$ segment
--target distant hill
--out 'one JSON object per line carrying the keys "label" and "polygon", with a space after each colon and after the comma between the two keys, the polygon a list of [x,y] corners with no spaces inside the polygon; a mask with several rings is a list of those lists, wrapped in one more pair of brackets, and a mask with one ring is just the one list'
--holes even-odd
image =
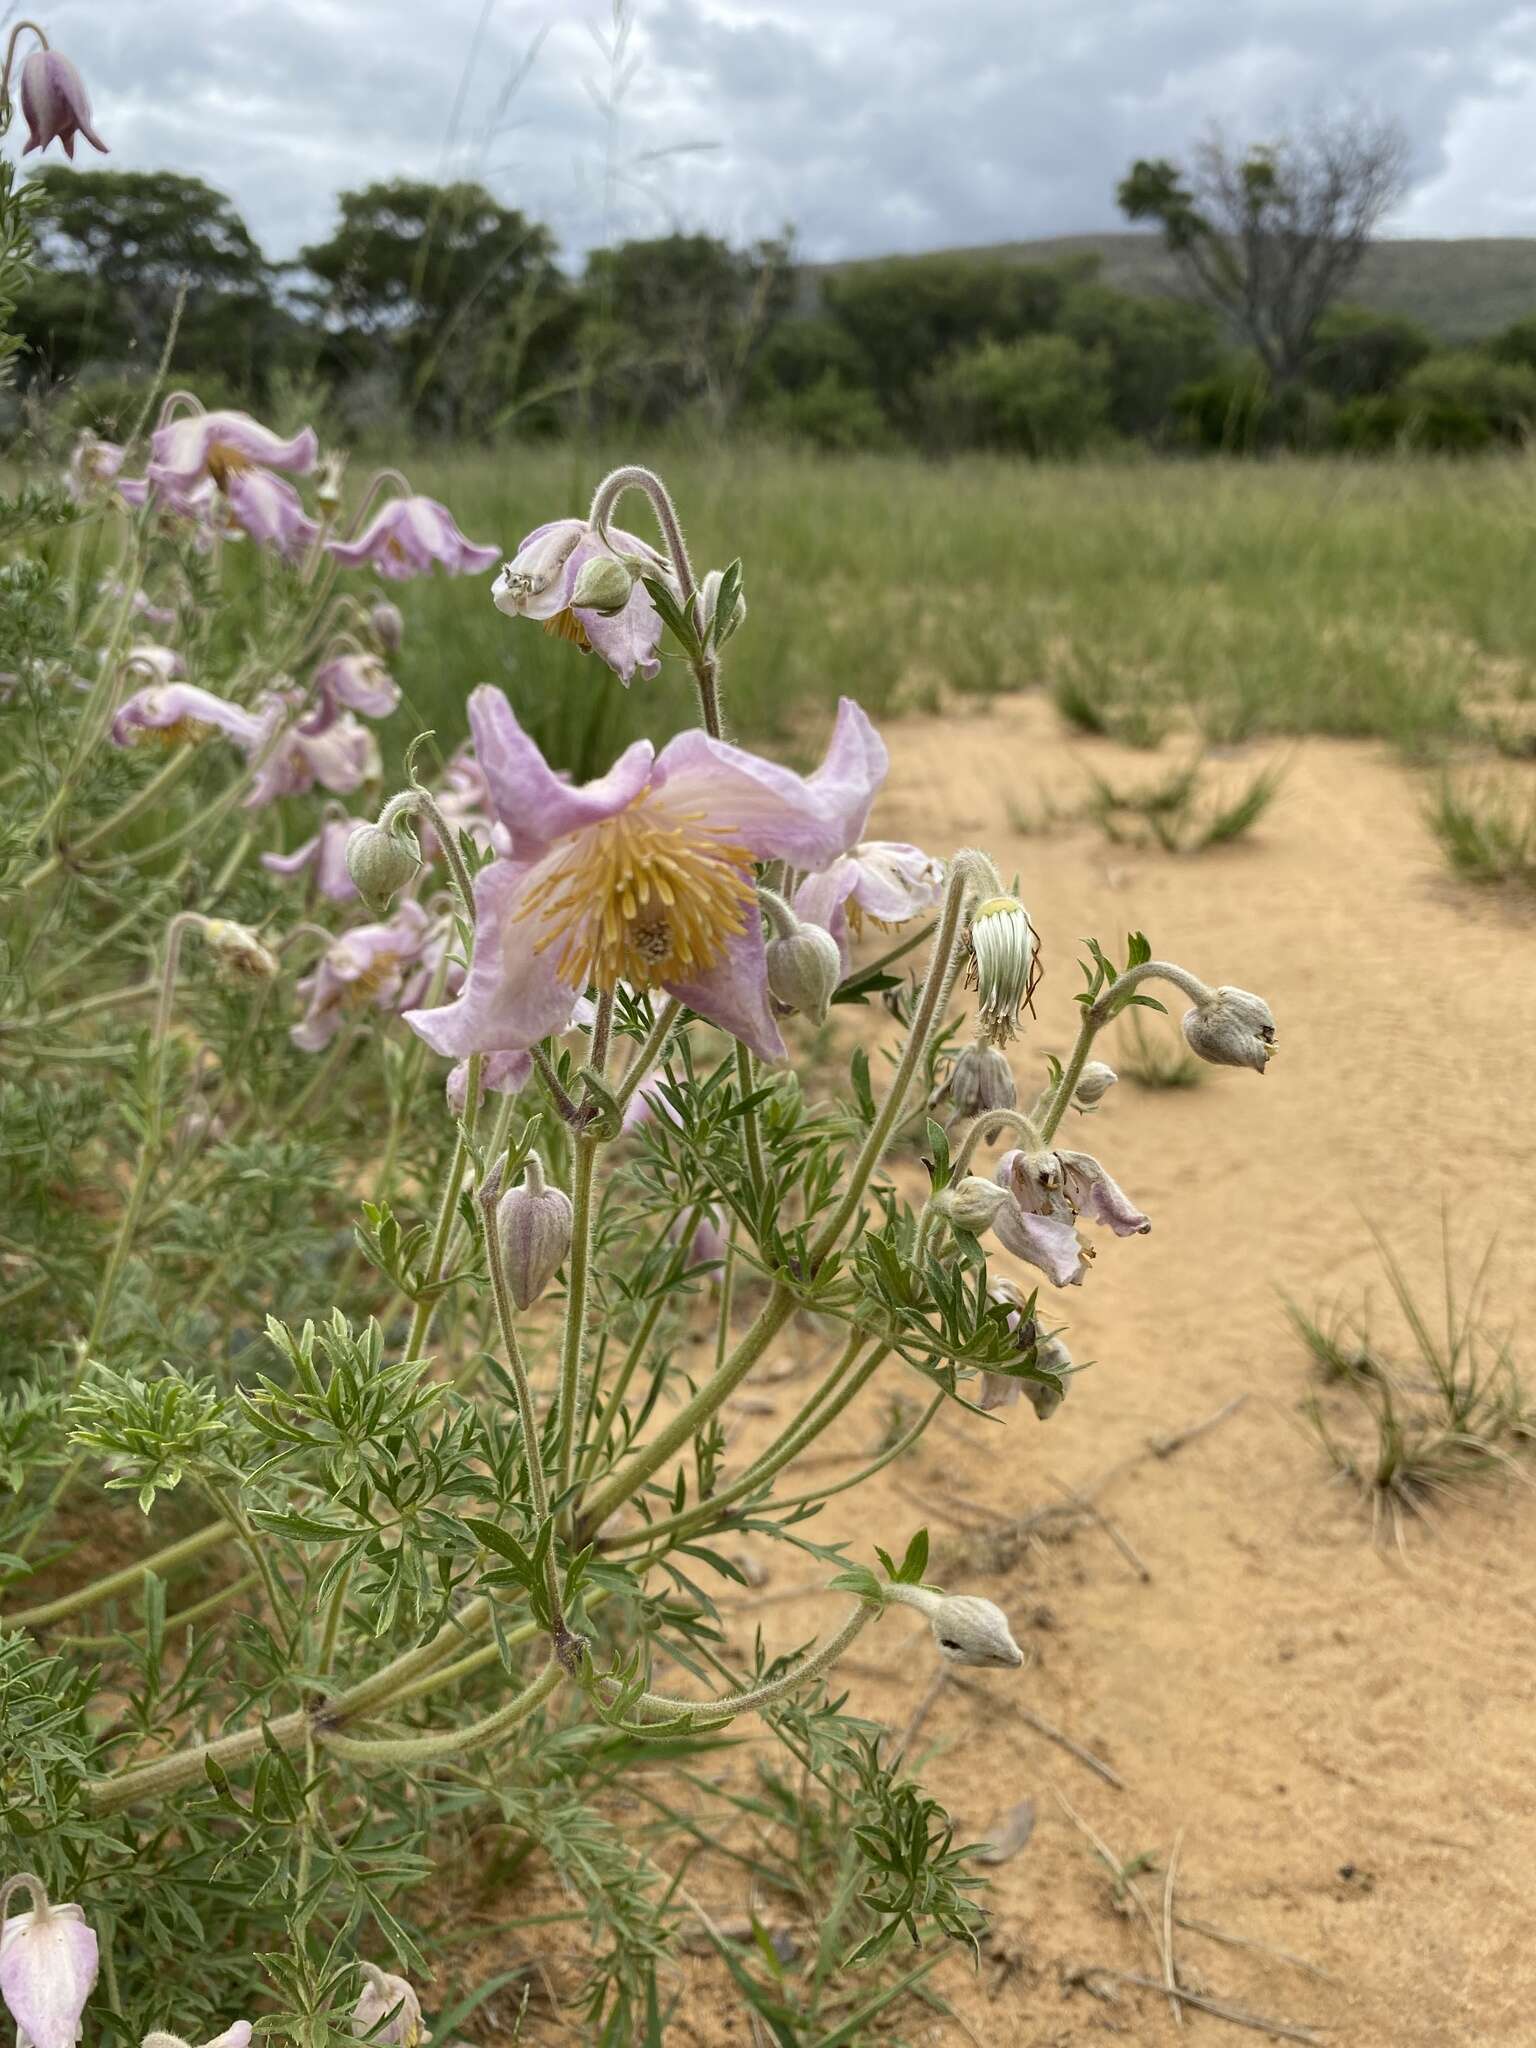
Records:
{"label": "distant hill", "polygon": [[[1518,318],[1536,314],[1536,238],[1383,241],[1373,247],[1345,296],[1350,302],[1413,316],[1446,341],[1473,341],[1493,333]],[[1003,258],[1025,264],[1042,264],[1084,255],[1098,256],[1102,282],[1138,294],[1184,295],[1183,277],[1156,234],[1126,232],[1067,236],[954,250],[945,253]],[[859,267],[851,263],[819,266],[825,272]]]}

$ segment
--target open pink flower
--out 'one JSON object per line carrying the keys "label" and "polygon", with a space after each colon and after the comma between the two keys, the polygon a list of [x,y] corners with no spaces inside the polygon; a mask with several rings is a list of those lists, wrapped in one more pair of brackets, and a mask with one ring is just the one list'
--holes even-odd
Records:
{"label": "open pink flower", "polygon": [[326,545],[335,559],[345,567],[359,567],[371,562],[381,576],[402,581],[440,565],[453,574],[481,574],[499,559],[499,548],[470,543],[444,505],[425,496],[413,495],[389,500],[357,539],[349,541],[330,540]]}
{"label": "open pink flower", "polygon": [[851,962],[850,937],[857,937],[866,918],[883,929],[893,929],[941,904],[944,886],[944,865],[915,846],[899,842],[865,841],[821,872],[808,877],[796,892],[793,907],[798,917],[829,932],[839,945],[845,974]]}
{"label": "open pink flower", "polygon": [[98,1973],[98,1940],[77,1903],[49,1904],[37,1880],[31,1879],[34,1910],[5,1918],[0,1930],[0,1993],[18,2029],[18,2041],[30,2042],[33,2048],[74,2048],[79,2038],[82,2014]]}
{"label": "open pink flower", "polygon": [[[306,793],[318,785],[338,795],[350,795],[382,773],[377,739],[350,713],[338,715],[320,731],[309,730],[304,723],[296,724],[278,738],[263,759],[245,801],[245,808],[260,808],[283,797]],[[286,709],[287,699],[280,693],[270,693],[261,705],[270,719],[278,707]]]}
{"label": "open pink flower", "polygon": [[76,66],[59,52],[50,49],[33,51],[22,66],[20,100],[30,134],[21,154],[46,149],[55,138],[61,142],[66,157],[73,161],[76,134],[81,135],[100,153],[110,153],[92,126],[89,99]]}
{"label": "open pink flower", "polygon": [[312,972],[298,982],[296,993],[308,999],[305,1015],[290,1031],[292,1042],[304,1051],[320,1051],[330,1044],[349,1016],[369,1007],[387,1011],[396,1007],[410,974],[421,957],[431,929],[429,914],[417,901],[406,900],[387,921],[360,926],[342,935],[329,946]]}
{"label": "open pink flower", "polygon": [[578,788],[553,773],[499,691],[482,686],[469,699],[470,730],[510,852],[482,869],[475,882],[476,928],[472,965],[461,997],[443,1008],[409,1014],[407,1021],[432,1048],[457,1060],[473,1051],[524,1050],[564,1025],[574,997],[590,984],[663,990],[771,1060],[784,1050],[771,1010],[753,866],[760,859],[781,858],[798,867],[821,868],[857,839],[887,765],[886,749],[861,709],[843,699],[823,765],[808,778],[694,730],[672,740],[658,755],[648,740],[633,743],[604,777]]}
{"label": "open pink flower", "polygon": [[118,710],[112,722],[111,738],[118,747],[129,747],[151,740],[166,746],[197,743],[215,732],[222,732],[248,752],[261,744],[273,730],[268,720],[196,686],[175,682],[150,686],[131,695]]}
{"label": "open pink flower", "polygon": [[341,902],[357,900],[359,893],[347,867],[345,856],[346,842],[361,821],[343,814],[328,817],[316,835],[289,854],[263,852],[260,863],[270,872],[287,879],[311,873],[319,894],[331,901]]}
{"label": "open pink flower", "polygon": [[652,599],[638,578],[623,609],[611,614],[571,605],[580,572],[594,559],[627,557],[645,573],[671,581],[671,569],[663,556],[635,535],[609,528],[605,542],[585,519],[569,518],[539,526],[524,539],[514,559],[503,568],[493,587],[493,602],[501,612],[544,623],[546,631],[600,657],[627,686],[637,669],[646,681],[658,674],[662,623]]}
{"label": "open pink flower", "polygon": [[[393,712],[400,700],[400,687],[376,656],[356,652],[341,654],[322,664],[314,673],[314,687],[321,701],[322,713],[328,723],[339,708],[346,708],[370,718],[382,718]],[[318,729],[320,720],[310,720],[311,729]]]}
{"label": "open pink flower", "polygon": [[319,443],[313,429],[306,427],[287,441],[242,411],[225,410],[180,417],[156,430],[151,439],[147,478],[179,507],[197,485],[209,482],[226,491],[233,480],[259,469],[305,473],[315,466]]}

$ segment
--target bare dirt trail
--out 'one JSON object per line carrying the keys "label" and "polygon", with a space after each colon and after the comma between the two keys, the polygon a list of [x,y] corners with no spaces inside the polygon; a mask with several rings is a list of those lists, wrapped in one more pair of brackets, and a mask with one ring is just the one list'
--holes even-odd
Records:
{"label": "bare dirt trail", "polygon": [[[1146,758],[1064,737],[1048,705],[1033,696],[892,729],[893,772],[873,829],[942,851],[979,842],[1020,882],[1047,949],[1038,1024],[1016,1051],[1022,1093],[1071,1039],[1080,935],[1117,947],[1132,927],[1203,977],[1261,991],[1277,1012],[1282,1050],[1267,1076],[1211,1070],[1195,1090],[1145,1092],[1125,1081],[1076,1132],[1155,1219],[1149,1238],[1107,1238],[1084,1288],[1052,1296],[1075,1357],[1096,1361],[1046,1427],[1022,1404],[996,1425],[956,1415],[868,1488],[833,1502],[814,1533],[897,1546],[926,1523],[950,1586],[1003,1603],[1031,1660],[1022,1674],[972,1674],[934,1699],[919,1736],[924,1778],[975,1836],[1017,1799],[1036,1800],[1034,1837],[994,1874],[994,1939],[978,1976],[957,1955],[937,1979],[976,2040],[1002,2048],[1175,2040],[1169,2004],[1157,1994],[1073,1975],[1094,1966],[1160,1977],[1146,1926],[1112,1905],[1102,1869],[1051,1793],[1054,1785],[1120,1856],[1156,1858],[1139,1883],[1160,1917],[1166,1856],[1179,1836],[1178,1911],[1305,1958],[1329,1980],[1175,1929],[1184,1984],[1357,2048],[1536,2043],[1536,1679],[1532,1661],[1536,1498],[1517,1482],[1484,1486],[1408,1532],[1406,1559],[1381,1545],[1299,1421],[1308,1368],[1280,1304],[1387,1294],[1366,1219],[1381,1227],[1430,1304],[1440,1300],[1442,1204],[1465,1272],[1498,1232],[1494,1315],[1513,1322],[1531,1298],[1536,1237],[1536,948],[1529,909],[1447,883],[1420,817],[1421,787],[1378,747],[1317,742],[1293,753],[1282,796],[1250,841],[1193,859],[1110,846],[1087,820],[1024,835],[1009,819],[1081,802],[1085,764],[1127,778]],[[1173,1456],[1134,1463],[1101,1498],[1150,1575],[1145,1581],[1097,1526],[1045,1529],[1008,1552],[976,1530],[1048,1505],[1241,1395],[1243,1406]],[[936,1668],[918,1624],[893,1613],[845,1670],[853,1710],[904,1728]],[[701,1963],[677,2041],[746,2042],[748,2022]],[[739,1611],[744,1641],[758,1622],[776,1648],[825,1626],[825,1601],[776,1599]],[[1089,1747],[1124,1781],[1114,1790],[1025,1722],[1019,1704]],[[884,1404],[865,1398],[835,1442],[853,1456],[878,1437]],[[1261,2039],[1193,2011],[1184,2030],[1192,2039]],[[911,2039],[962,2040],[956,2021],[908,2023]],[[771,1590],[799,1576],[776,1552]],[[740,1911],[725,1872],[715,1903]]]}

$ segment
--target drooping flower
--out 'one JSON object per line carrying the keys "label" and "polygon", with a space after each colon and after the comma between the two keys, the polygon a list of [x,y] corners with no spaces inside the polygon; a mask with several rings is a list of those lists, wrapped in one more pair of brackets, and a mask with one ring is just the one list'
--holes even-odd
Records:
{"label": "drooping flower", "polygon": [[368,617],[370,626],[380,646],[387,655],[397,652],[402,644],[404,636],[404,619],[399,607],[390,601],[381,599],[369,606]]}
{"label": "drooping flower", "polygon": [[320,1051],[330,1044],[348,1017],[370,1006],[383,1011],[396,1007],[407,985],[407,978],[423,956],[431,925],[427,911],[412,899],[401,904],[389,920],[357,927],[333,941],[310,974],[298,981],[296,993],[308,1000],[304,1017],[289,1033],[294,1044],[304,1051]]}
{"label": "drooping flower", "polygon": [[76,134],[84,137],[99,153],[110,153],[92,125],[89,99],[77,67],[59,51],[47,49],[31,52],[21,70],[20,101],[30,134],[21,154],[46,149],[54,139],[61,141],[66,157],[73,161]]}
{"label": "drooping flower", "polygon": [[376,656],[362,653],[343,653],[322,664],[314,673],[314,687],[320,699],[320,713],[308,723],[310,730],[317,730],[322,717],[328,722],[339,708],[350,709],[370,718],[384,718],[394,711],[400,700],[400,687]]}
{"label": "drooping flower", "polygon": [[1059,1148],[1056,1155],[1062,1170],[1064,1193],[1075,1210],[1107,1225],[1117,1236],[1144,1235],[1151,1231],[1151,1220],[1133,1205],[1118,1184],[1091,1155]]}
{"label": "drooping flower", "polygon": [[116,712],[110,729],[113,743],[126,748],[150,741],[166,746],[199,743],[215,732],[223,732],[248,752],[259,746],[273,730],[267,719],[194,685],[177,682],[150,686],[131,695]]}
{"label": "drooping flower", "polygon": [[931,1587],[897,1581],[883,1587],[885,1601],[914,1608],[928,1619],[935,1642],[944,1661],[970,1667],[1019,1668],[1025,1659],[1012,1636],[1006,1616],[996,1604],[977,1596],[944,1594]]}
{"label": "drooping flower", "polygon": [[117,477],[126,458],[124,448],[87,430],[79,435],[71,452],[66,473],[66,490],[75,502],[82,503],[111,484]]}
{"label": "drooping flower", "polygon": [[311,874],[318,893],[332,902],[354,901],[359,893],[347,866],[346,849],[348,838],[357,829],[359,821],[344,814],[328,816],[317,834],[289,854],[263,852],[260,862],[268,871],[285,878]]}
{"label": "drooping flower", "polygon": [[420,2002],[412,1986],[404,1978],[365,1962],[361,1966],[365,1982],[352,2016],[353,2032],[382,2048],[417,2048],[425,2033]]}
{"label": "drooping flower", "polygon": [[1019,1028],[1021,1011],[1029,1002],[1036,984],[1037,940],[1025,907],[1012,895],[998,895],[981,902],[973,911],[968,936],[970,955],[969,984],[977,989],[979,1016],[992,1044],[1006,1044]]}
{"label": "drooping flower", "polygon": [[657,650],[662,634],[662,620],[644,584],[635,576],[627,601],[617,611],[575,605],[576,585],[590,564],[630,558],[641,572],[672,583],[670,566],[662,555],[634,535],[610,527],[604,540],[585,519],[568,518],[541,525],[524,538],[514,559],[504,566],[493,587],[493,603],[504,613],[541,622],[547,631],[602,659],[627,686],[637,670],[648,681],[661,669]]}
{"label": "drooping flower", "polygon": [[798,916],[827,930],[837,940],[846,974],[851,963],[851,940],[860,934],[865,919],[889,931],[936,907],[943,900],[944,865],[915,846],[899,842],[869,841],[855,845],[848,854],[805,880],[796,891],[793,906]]}
{"label": "drooping flower", "polygon": [[371,562],[381,576],[393,580],[403,580],[430,570],[436,564],[455,574],[479,574],[494,565],[500,552],[496,547],[473,544],[464,535],[445,506],[423,495],[393,498],[381,508],[361,535],[351,541],[329,540],[326,548],[343,567],[359,567]]}
{"label": "drooping flower", "polygon": [[321,528],[307,514],[294,486],[263,468],[232,472],[222,486],[222,506],[234,524],[257,542],[273,548],[288,561],[298,561],[317,539]]}
{"label": "drooping flower", "polygon": [[[281,734],[264,756],[245,801],[246,808],[260,808],[280,798],[308,792],[318,784],[336,795],[350,795],[382,773],[379,751],[374,734],[350,713],[340,714],[320,731],[308,730],[302,721]],[[275,707],[289,709],[287,694],[276,692],[265,697],[260,708],[270,718]]]}
{"label": "drooping flower", "polygon": [[1016,1088],[1007,1056],[996,1046],[979,1042],[962,1050],[955,1060],[944,1089],[958,1114],[966,1119],[986,1112],[1012,1108],[1016,1100]]}
{"label": "drooping flower", "polygon": [[186,677],[186,662],[178,651],[155,642],[143,641],[130,646],[124,658],[124,668],[131,673],[149,674],[163,684]]}
{"label": "drooping flower", "polygon": [[146,625],[164,628],[174,626],[179,615],[174,607],[155,604],[146,591],[136,587],[131,590],[121,579],[104,579],[99,587],[102,595],[115,602],[126,600],[133,615],[144,620]]}
{"label": "drooping flower", "polygon": [[[487,1093],[516,1095],[532,1078],[533,1064],[529,1052],[488,1054],[482,1061],[479,1095],[481,1101]],[[446,1102],[450,1113],[456,1117],[464,1117],[468,1104],[468,1061],[464,1060],[449,1070],[445,1085]]]}
{"label": "drooping flower", "polygon": [[502,1254],[507,1285],[518,1309],[527,1310],[544,1294],[569,1252],[573,1234],[573,1204],[563,1190],[548,1183],[541,1158],[535,1151],[528,1156],[521,1185],[504,1191],[496,1207],[496,1230]]}
{"label": "drooping flower", "polygon": [[484,686],[470,697],[470,727],[510,853],[481,870],[475,881],[476,932],[472,965],[461,997],[443,1008],[411,1013],[407,1021],[433,1049],[458,1059],[473,1051],[525,1050],[565,1023],[575,995],[591,984],[663,990],[770,1060],[783,1050],[768,998],[764,944],[753,873],[756,860],[782,858],[799,867],[821,868],[856,839],[886,767],[886,749],[860,708],[844,699],[823,765],[808,778],[695,730],[676,737],[658,755],[647,740],[634,743],[603,778],[580,787],[562,781],[549,767],[499,691]]}
{"label": "drooping flower", "polygon": [[1028,1379],[1021,1375],[983,1370],[976,1405],[985,1413],[1014,1405],[1022,1395],[1027,1397],[1040,1420],[1048,1420],[1065,1397],[1073,1364],[1069,1350],[1057,1335],[1045,1336],[1029,1307],[1029,1299],[1013,1281],[997,1276],[988,1283],[989,1298],[1006,1311],[1009,1328],[1021,1354],[1033,1354],[1034,1369],[1055,1375],[1054,1383]]}
{"label": "drooping flower", "polygon": [[151,439],[147,478],[180,509],[197,486],[210,482],[225,491],[234,480],[261,469],[306,474],[315,464],[319,444],[313,429],[305,427],[287,441],[242,411],[222,410],[180,417],[157,429]]}
{"label": "drooping flower", "polygon": [[81,2031],[81,2017],[98,1973],[98,1940],[78,1903],[50,1904],[39,1880],[30,1876],[14,1878],[3,1888],[6,1896],[19,1884],[25,1884],[33,1899],[33,1910],[5,1918],[0,1928],[0,1994],[18,2029],[18,2042],[28,2041],[32,2048],[74,2048]]}
{"label": "drooping flower", "polygon": [[993,1222],[994,1234],[1007,1249],[1043,1271],[1059,1286],[1081,1284],[1085,1259],[1093,1254],[1078,1237],[1077,1218],[1083,1214],[1106,1225],[1120,1236],[1143,1235],[1151,1230],[1150,1220],[1134,1206],[1111,1176],[1090,1155],[1066,1150],[1031,1153],[1015,1149],[1000,1157],[993,1177],[1014,1196],[1014,1204],[999,1211]]}

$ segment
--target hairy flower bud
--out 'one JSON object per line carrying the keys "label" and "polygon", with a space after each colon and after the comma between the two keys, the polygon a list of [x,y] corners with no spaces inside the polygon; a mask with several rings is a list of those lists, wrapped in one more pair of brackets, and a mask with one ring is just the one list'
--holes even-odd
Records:
{"label": "hairy flower bud", "polygon": [[1117,1072],[1105,1063],[1091,1060],[1083,1069],[1071,1100],[1081,1110],[1093,1109],[1118,1081]]}
{"label": "hairy flower bud", "polygon": [[1006,1057],[996,1046],[977,1043],[963,1050],[955,1060],[945,1089],[957,1112],[967,1118],[1014,1107],[1017,1098],[1015,1083]]}
{"label": "hairy flower bud", "polygon": [[34,2048],[74,2048],[81,2032],[81,2018],[98,1972],[98,1942],[78,1903],[50,1904],[40,1881],[29,1874],[12,1878],[0,1891],[0,1915],[13,1890],[23,1885],[32,1895],[33,1909],[0,1921],[0,1994],[18,2029],[18,2040],[30,2041]]}
{"label": "hairy flower bud", "polygon": [[1262,1074],[1276,1047],[1276,1027],[1270,1008],[1261,998],[1236,988],[1222,986],[1183,1017],[1182,1026],[1187,1043],[1199,1058],[1215,1064],[1250,1068]]}
{"label": "hairy flower bud", "polygon": [[836,940],[825,930],[814,924],[801,924],[791,935],[772,939],[766,947],[766,968],[769,993],[786,1009],[804,1014],[818,1025],[825,1021],[832,997],[842,977],[841,955]]}
{"label": "hairy flower bud", "polygon": [[348,837],[345,849],[345,859],[348,872],[367,908],[380,917],[386,912],[394,896],[416,873],[420,865],[419,857],[397,831],[365,823],[357,826]]}
{"label": "hairy flower bud", "polygon": [[720,648],[744,624],[747,613],[746,602],[738,581],[735,598],[728,617],[716,621],[724,572],[710,570],[705,576],[696,601],[702,632],[707,638],[713,625],[713,644]]}
{"label": "hairy flower bud", "polygon": [[54,49],[33,50],[22,66],[20,93],[22,111],[28,125],[29,138],[21,154],[45,149],[58,138],[68,159],[73,159],[76,135],[83,136],[97,151],[108,154],[108,148],[93,128],[89,101],[80,73],[69,59]]}
{"label": "hairy flower bud", "polygon": [[1019,1668],[1025,1659],[1013,1638],[1005,1615],[997,1605],[977,1596],[947,1595],[929,1587],[897,1582],[883,1588],[886,1602],[911,1606],[927,1617],[940,1652],[947,1662],[961,1665],[1000,1668]]}
{"label": "hairy flower bud", "polygon": [[[240,2020],[202,2044],[202,2048],[249,2048],[253,2030],[250,2021]],[[190,2048],[182,2038],[163,2031],[153,2031],[142,2038],[139,2048]]]}
{"label": "hairy flower bud", "polygon": [[416,2048],[425,2035],[420,2003],[415,1991],[406,1979],[365,1962],[361,1964],[364,1988],[353,2010],[352,2021],[354,2034],[386,2048]]}
{"label": "hairy flower bud", "polygon": [[548,1186],[538,1154],[529,1154],[522,1185],[505,1193],[497,1206],[496,1224],[508,1285],[518,1309],[527,1309],[542,1296],[569,1252],[573,1231],[573,1205],[564,1191]]}
{"label": "hairy flower bud", "polygon": [[1005,1043],[1018,1029],[1021,1009],[1033,991],[1036,948],[1035,934],[1025,907],[1013,896],[1001,895],[984,900],[973,912],[969,933],[970,960],[969,983],[978,990],[980,1017],[993,1040]]}
{"label": "hairy flower bud", "polygon": [[402,644],[404,635],[404,617],[399,607],[388,600],[378,600],[370,606],[368,614],[369,625],[380,646],[387,655],[397,652]]}
{"label": "hairy flower bud", "polygon": [[935,1198],[935,1206],[956,1231],[978,1237],[990,1227],[999,1210],[1012,1204],[1013,1198],[1010,1192],[993,1181],[969,1174]]}
{"label": "hairy flower bud", "polygon": [[576,576],[569,600],[571,611],[589,610],[606,617],[617,616],[629,603],[635,586],[635,577],[627,566],[614,555],[599,552],[583,563]]}
{"label": "hairy flower bud", "polygon": [[247,927],[229,920],[209,919],[202,924],[202,938],[219,965],[235,979],[270,982],[280,973],[280,959]]}

